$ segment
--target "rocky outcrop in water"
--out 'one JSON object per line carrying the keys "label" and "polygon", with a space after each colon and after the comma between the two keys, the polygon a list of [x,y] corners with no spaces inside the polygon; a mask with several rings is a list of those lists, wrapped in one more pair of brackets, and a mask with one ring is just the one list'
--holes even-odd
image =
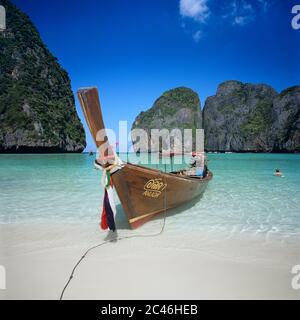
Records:
{"label": "rocky outcrop in water", "polygon": [[[300,152],[300,86],[295,86],[278,93],[270,85],[244,83],[237,81],[227,81],[219,85],[216,95],[207,98],[202,114],[205,137],[205,151],[230,152]],[[132,128],[144,128],[150,136],[150,129],[155,128],[159,129],[164,128],[170,129],[179,128],[202,128],[202,120],[198,95],[189,88],[178,88],[165,92],[148,111],[140,113],[134,123]]]}
{"label": "rocky outcrop in water", "polygon": [[278,94],[272,87],[262,84],[246,84],[236,81],[228,81],[219,85],[216,95],[207,98],[204,108],[203,113],[205,137],[205,147],[207,151],[234,152],[268,152],[272,151],[274,142],[270,134],[272,126],[272,122],[273,102]]}
{"label": "rocky outcrop in water", "polygon": [[300,152],[300,86],[294,86],[283,91],[275,98],[273,102],[272,117],[272,127],[271,134],[274,140],[273,147],[272,151],[277,152]]}
{"label": "rocky outcrop in water", "polygon": [[[192,129],[194,139],[195,137],[195,129],[199,129],[202,128],[202,116],[200,106],[200,101],[197,93],[188,88],[180,87],[165,92],[157,99],[152,107],[148,110],[139,114],[136,118],[131,129],[143,129],[147,132],[148,136],[147,144],[150,149],[151,129],[160,129],[164,128],[169,130],[176,129],[180,130],[179,134],[175,133],[171,139],[171,150],[176,151],[176,145],[180,138],[180,134],[184,138],[183,129]],[[156,147],[153,151],[160,151],[163,149],[168,150],[168,142],[169,136],[162,134],[162,143]],[[133,142],[137,142],[134,136],[133,137]]]}
{"label": "rocky outcrop in water", "polygon": [[0,4],[6,8],[6,30],[0,32],[0,152],[81,152],[86,146],[84,130],[76,112],[74,98],[67,72],[61,68],[57,60],[49,51],[43,43],[38,32],[28,17],[7,0],[0,0]]}
{"label": "rocky outcrop in water", "polygon": [[218,87],[216,95],[207,98],[203,112],[205,136],[205,146],[207,151],[232,152],[300,152],[300,86],[291,87],[278,94],[274,89],[267,85],[261,84],[246,84],[236,81],[226,81]]}

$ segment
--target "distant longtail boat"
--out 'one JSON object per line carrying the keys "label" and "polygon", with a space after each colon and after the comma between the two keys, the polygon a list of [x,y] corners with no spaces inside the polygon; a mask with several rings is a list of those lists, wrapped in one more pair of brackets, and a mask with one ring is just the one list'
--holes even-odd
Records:
{"label": "distant longtail boat", "polygon": [[[204,191],[208,183],[212,178],[212,174],[208,169],[205,177],[201,177],[194,175],[188,175],[185,170],[171,172],[167,173],[162,171],[128,163],[122,163],[115,153],[110,153],[108,148],[103,148],[104,144],[108,145],[108,139],[105,133],[105,128],[103,120],[97,88],[92,87],[79,89],[77,93],[86,120],[101,157],[98,163],[105,170],[109,170],[111,179],[116,190],[125,213],[132,228],[137,228],[159,214],[171,209],[178,207],[198,198]],[[101,129],[103,139],[96,138]]]}

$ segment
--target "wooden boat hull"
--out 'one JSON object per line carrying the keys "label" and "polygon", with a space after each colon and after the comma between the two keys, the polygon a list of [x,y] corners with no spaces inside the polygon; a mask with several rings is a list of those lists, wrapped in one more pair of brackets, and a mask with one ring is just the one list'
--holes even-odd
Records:
{"label": "wooden boat hull", "polygon": [[210,171],[206,178],[202,179],[195,177],[182,176],[172,173],[165,173],[161,171],[127,163],[123,168],[115,172],[112,176],[113,182],[123,208],[128,218],[128,220],[132,228],[136,228],[151,219],[156,215],[170,209],[180,206],[201,195],[204,191],[208,183],[212,177]]}

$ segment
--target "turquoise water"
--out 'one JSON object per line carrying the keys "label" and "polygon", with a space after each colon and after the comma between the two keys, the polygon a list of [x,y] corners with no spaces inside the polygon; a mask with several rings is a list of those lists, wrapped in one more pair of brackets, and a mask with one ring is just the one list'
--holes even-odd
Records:
{"label": "turquoise water", "polygon": [[[300,236],[300,154],[209,154],[209,166],[215,175],[201,200],[191,207],[168,217],[167,223],[169,230],[198,231],[204,230],[221,231],[230,234],[248,232],[255,234],[277,234],[284,237]],[[56,155],[0,155],[0,223],[81,223],[98,224],[103,192],[100,180],[101,173],[93,168],[94,157],[86,154],[60,154]],[[278,166],[284,173],[284,178],[273,177],[273,171]],[[118,220],[121,224],[126,220],[119,205],[119,216]],[[176,168],[183,167],[176,164]],[[123,153],[122,158],[127,157]]]}

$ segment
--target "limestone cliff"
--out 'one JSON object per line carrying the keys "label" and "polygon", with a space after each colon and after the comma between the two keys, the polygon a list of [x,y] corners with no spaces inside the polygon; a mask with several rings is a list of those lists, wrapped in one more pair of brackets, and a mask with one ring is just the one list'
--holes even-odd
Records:
{"label": "limestone cliff", "polygon": [[135,120],[132,129],[139,128],[145,129],[151,138],[150,129],[169,129],[202,128],[202,116],[205,136],[205,151],[232,152],[300,152],[300,86],[295,86],[278,93],[271,86],[264,84],[254,84],[231,80],[220,84],[215,95],[207,98],[201,117],[199,96],[190,89],[183,87],[169,90],[156,100],[152,108],[139,114]]}
{"label": "limestone cliff", "polygon": [[236,152],[267,152],[272,151],[273,143],[270,133],[272,122],[272,115],[273,101],[277,95],[276,91],[268,85],[260,84],[244,84],[238,81],[227,81],[219,85],[215,96],[208,97],[205,103],[203,113],[205,137],[205,147],[207,151]]}
{"label": "limestone cliff", "polygon": [[[171,140],[171,150],[176,151],[176,140],[180,139],[180,135],[184,140],[184,129],[192,129],[193,139],[193,144],[195,144],[195,130],[202,128],[202,116],[200,106],[200,101],[197,93],[188,88],[180,87],[165,92],[157,99],[149,110],[140,113],[136,118],[131,129],[144,129],[148,135],[148,144],[150,149],[151,129],[167,129],[170,131],[173,129],[179,129],[181,133],[177,135],[175,133]],[[162,135],[162,142],[154,151],[168,150],[168,136]],[[135,138],[133,136],[133,142],[135,142]]]}
{"label": "limestone cliff", "polygon": [[283,91],[275,98],[273,102],[272,119],[272,129],[271,133],[273,137],[274,141],[273,147],[273,151],[282,152],[300,152],[300,86],[294,86]]}
{"label": "limestone cliff", "polygon": [[0,4],[6,8],[6,30],[0,32],[0,152],[81,152],[86,146],[84,130],[76,112],[74,98],[71,88],[70,80],[66,71],[62,69],[57,60],[49,51],[42,41],[38,32],[28,17],[7,0],[0,0]]}
{"label": "limestone cliff", "polygon": [[208,97],[205,103],[203,112],[203,116],[205,135],[205,147],[207,151],[234,152],[300,152],[300,86],[290,87],[279,94],[271,87],[264,84],[256,84],[244,83],[237,81],[227,81],[219,85],[215,96]]}

